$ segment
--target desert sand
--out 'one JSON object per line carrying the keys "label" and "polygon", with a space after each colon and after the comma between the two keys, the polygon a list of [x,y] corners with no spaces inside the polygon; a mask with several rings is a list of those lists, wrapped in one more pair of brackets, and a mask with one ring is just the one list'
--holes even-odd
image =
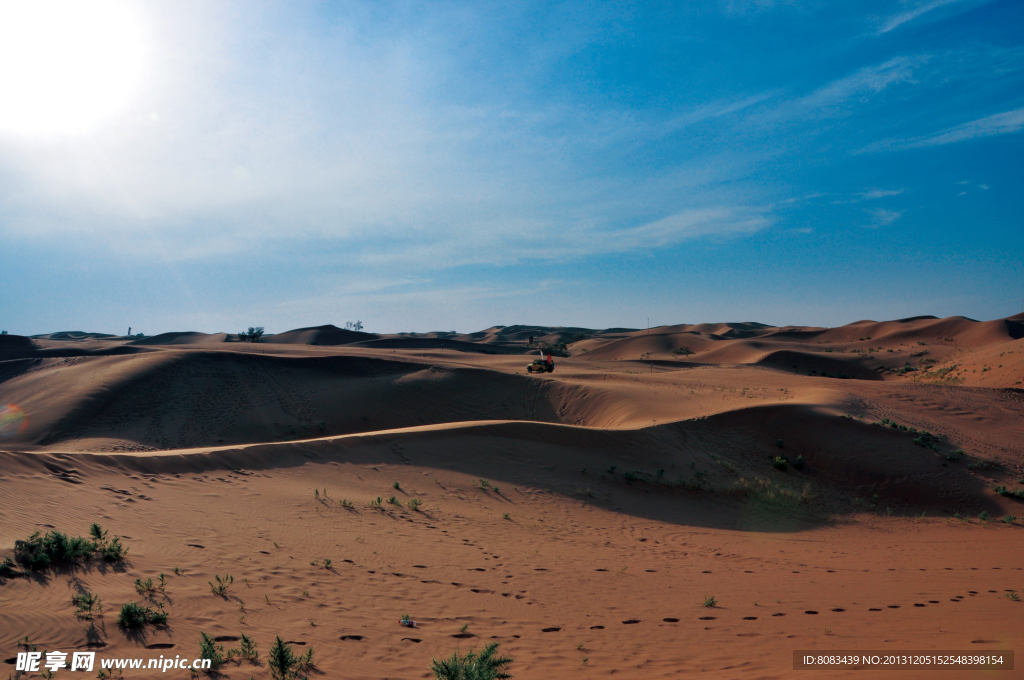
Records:
{"label": "desert sand", "polygon": [[[130,548],[125,563],[95,561],[0,579],[0,643],[9,675],[25,635],[42,650],[94,650],[107,657],[197,656],[201,630],[234,647],[243,632],[258,642],[261,660],[226,663],[220,678],[270,678],[264,655],[276,636],[314,654],[313,678],[430,678],[430,659],[498,642],[515,678],[660,677],[765,678],[834,677],[1024,677],[1024,670],[982,672],[793,670],[793,650],[1024,650],[1024,492],[1024,375],[1024,314],[992,321],[923,317],[885,322],[863,321],[837,328],[773,327],[752,323],[681,325],[647,330],[497,327],[476,333],[369,334],[329,326],[299,329],[246,344],[229,334],[173,333],[142,339],[73,332],[0,339],[0,403],[8,410],[0,437],[0,560],[36,530],[85,535],[95,521]],[[164,605],[168,623],[127,632],[115,624],[119,608],[130,601]],[[553,373],[527,375],[525,367],[539,352],[525,345],[528,336],[549,345],[568,344]],[[102,598],[103,614],[79,619],[70,597],[87,589]],[[165,574],[164,591],[140,596],[133,583]],[[187,671],[128,671],[123,677],[184,677]],[[212,593],[210,582],[229,574],[234,580],[223,596]]]}

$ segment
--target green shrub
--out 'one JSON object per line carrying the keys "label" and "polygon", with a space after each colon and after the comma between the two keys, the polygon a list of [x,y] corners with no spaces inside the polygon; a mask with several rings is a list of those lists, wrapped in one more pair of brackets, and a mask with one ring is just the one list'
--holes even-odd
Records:
{"label": "green shrub", "polygon": [[709,608],[713,608],[717,606],[717,600],[714,596],[710,596],[705,598],[702,606]]}
{"label": "green shrub", "polygon": [[115,537],[114,539],[100,549],[100,553],[103,559],[109,562],[120,562],[124,560],[128,553],[128,549],[122,545],[119,538]]}
{"label": "green shrub", "polygon": [[16,564],[9,556],[0,563],[0,578],[10,578],[17,575]]}
{"label": "green shrub", "polygon": [[300,674],[300,658],[295,655],[290,646],[277,636],[274,644],[268,652],[268,662],[273,680],[297,680],[305,677]]}
{"label": "green shrub", "polygon": [[208,582],[212,590],[213,594],[223,597],[227,597],[227,592],[229,587],[233,582],[233,577],[229,574],[222,577],[215,574],[216,585],[212,582]]}
{"label": "green shrub", "polygon": [[780,456],[776,456],[773,460],[773,466],[777,469],[784,472],[788,470],[788,459]]}
{"label": "green shrub", "polygon": [[155,611],[149,607],[142,606],[135,602],[131,602],[123,604],[117,619],[117,624],[121,627],[127,629],[139,628],[148,622],[157,625],[163,625],[167,623],[168,615],[163,609],[162,605]]}
{"label": "green shrub", "polygon": [[72,596],[72,602],[76,607],[76,616],[81,619],[91,619],[93,615],[102,611],[101,600],[89,591],[84,592]]}
{"label": "green shrub", "polygon": [[513,677],[509,674],[504,672],[507,666],[513,662],[514,658],[495,655],[499,643],[490,643],[478,654],[471,649],[465,656],[460,656],[456,650],[448,659],[431,659],[431,668],[436,680],[506,680]]}
{"label": "green shrub", "polygon": [[254,660],[258,658],[258,654],[256,642],[251,638],[242,633],[241,636],[241,647],[239,655],[243,658],[249,660]]}
{"label": "green shrub", "polygon": [[210,661],[211,671],[216,669],[226,661],[224,653],[224,648],[222,644],[217,644],[215,640],[201,630],[200,649],[199,655],[201,659]]}
{"label": "green shrub", "polygon": [[420,506],[422,505],[422,501],[416,498],[408,500],[408,504],[409,509],[414,511],[418,511]]}

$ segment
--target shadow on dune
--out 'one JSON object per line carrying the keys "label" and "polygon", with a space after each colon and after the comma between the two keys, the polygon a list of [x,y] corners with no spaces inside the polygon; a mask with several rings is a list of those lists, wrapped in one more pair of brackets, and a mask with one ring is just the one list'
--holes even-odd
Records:
{"label": "shadow on dune", "polygon": [[[491,480],[506,490],[516,487],[544,490],[618,512],[681,525],[782,532],[797,531],[852,511],[893,509],[896,514],[998,511],[998,506],[985,492],[985,480],[967,472],[965,463],[947,463],[944,444],[937,451],[914,444],[911,434],[824,413],[811,406],[790,405],[761,406],[638,430],[603,430],[533,422],[511,421],[463,423],[285,443],[257,444],[244,447],[147,455],[1,453],[4,468],[74,469],[87,475],[90,469],[163,475],[201,475],[220,470],[269,470],[335,462],[361,465],[402,464],[453,471]],[[793,466],[782,472],[772,465],[774,458],[785,455]]]}

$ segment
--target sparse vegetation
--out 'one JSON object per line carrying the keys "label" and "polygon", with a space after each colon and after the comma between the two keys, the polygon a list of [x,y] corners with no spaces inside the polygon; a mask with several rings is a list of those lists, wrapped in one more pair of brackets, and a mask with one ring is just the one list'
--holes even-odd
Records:
{"label": "sparse vegetation", "polygon": [[397,490],[401,490],[400,482],[396,481],[394,482],[393,483],[393,488],[395,488]]}
{"label": "sparse vegetation", "polygon": [[0,578],[10,578],[17,575],[19,573],[16,569],[16,564],[9,556],[0,563]]}
{"label": "sparse vegetation", "polygon": [[342,499],[340,503],[343,508],[349,509],[353,509],[354,505],[351,501],[349,501],[346,499]]}
{"label": "sparse vegetation", "polygon": [[158,625],[166,624],[169,615],[163,610],[163,606],[159,605],[157,611],[147,606],[142,606],[135,602],[130,602],[123,605],[122,606],[117,619],[117,625],[125,629],[133,629],[141,627],[147,623]]}
{"label": "sparse vegetation", "polygon": [[979,519],[983,522],[987,522],[991,517],[991,516],[987,511],[983,511],[978,515]]}
{"label": "sparse vegetation", "polygon": [[687,356],[692,355],[694,352],[690,348],[683,346],[673,350],[672,353],[676,355]]}
{"label": "sparse vegetation", "polygon": [[713,608],[717,606],[717,600],[715,596],[710,596],[705,598],[702,606],[709,608]]}
{"label": "sparse vegetation", "polygon": [[290,645],[284,642],[279,635],[268,653],[268,662],[273,680],[305,680],[306,676],[301,672],[313,666],[312,655],[312,648],[303,656],[296,656]]}
{"label": "sparse vegetation", "polygon": [[775,468],[783,472],[787,471],[788,467],[788,459],[781,456],[777,456],[773,458],[772,464]]}
{"label": "sparse vegetation", "polygon": [[399,507],[400,503],[397,499],[396,496],[393,495],[388,498],[388,503]]}
{"label": "sparse vegetation", "polygon": [[233,582],[233,577],[229,574],[222,577],[215,574],[216,585],[212,582],[208,582],[211,588],[213,594],[226,598],[228,589]]}
{"label": "sparse vegetation", "polygon": [[415,511],[419,511],[420,506],[422,505],[422,501],[417,498],[413,498],[408,501],[407,505],[410,510]]}
{"label": "sparse vegetation", "polygon": [[247,331],[243,331],[238,334],[240,340],[244,342],[249,342],[254,343],[259,341],[264,334],[264,327],[249,327]]}
{"label": "sparse vegetation", "polygon": [[214,671],[225,662],[226,658],[224,650],[223,644],[219,644],[209,635],[201,630],[200,647],[199,655],[201,659],[210,661],[210,670]]}
{"label": "sparse vegetation", "polygon": [[499,643],[490,643],[478,654],[471,650],[462,657],[456,650],[449,659],[431,659],[431,670],[434,674],[436,680],[506,680],[513,677],[504,670],[515,660],[511,657],[499,656],[496,653]]}
{"label": "sparse vegetation", "polygon": [[76,607],[75,613],[78,618],[87,620],[92,619],[93,616],[102,612],[102,606],[100,598],[88,591],[83,592],[72,596],[72,602]]}
{"label": "sparse vegetation", "polygon": [[510,514],[508,513],[504,513],[503,515],[503,519],[507,520],[511,520]]}

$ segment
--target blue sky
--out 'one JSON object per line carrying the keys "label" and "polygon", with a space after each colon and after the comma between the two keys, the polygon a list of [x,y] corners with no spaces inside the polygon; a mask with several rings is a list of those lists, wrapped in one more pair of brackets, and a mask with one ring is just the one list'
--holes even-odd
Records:
{"label": "blue sky", "polygon": [[1020,312],[1024,294],[1024,2],[972,0],[807,2],[713,0],[689,3],[97,3],[96,16],[72,17],[66,6],[0,23],[32,40],[0,54],[0,87],[18,104],[0,116],[0,279],[6,292],[0,327],[23,335],[71,329],[102,332],[229,331],[260,324],[270,331],[360,319],[371,332],[471,330],[520,323],[598,327],[729,321],[824,325],[925,314],[995,318]]}

